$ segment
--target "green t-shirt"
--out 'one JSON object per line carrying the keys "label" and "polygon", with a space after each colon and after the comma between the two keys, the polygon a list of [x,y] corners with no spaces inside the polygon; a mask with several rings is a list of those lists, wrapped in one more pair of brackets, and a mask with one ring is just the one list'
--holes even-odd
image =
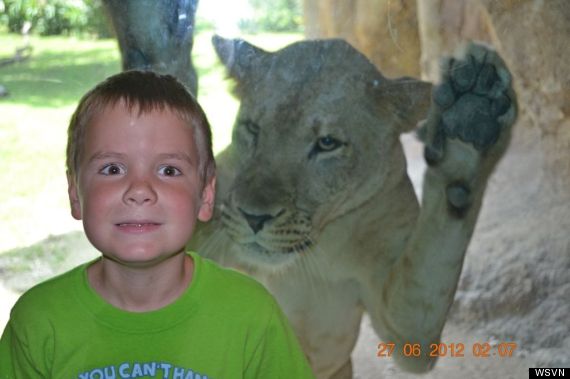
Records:
{"label": "green t-shirt", "polygon": [[310,378],[314,377],[291,329],[275,301],[260,284],[240,273],[219,267],[211,262],[191,252],[195,267],[191,284],[182,296],[173,303],[159,310],[141,313],[123,311],[105,302],[88,284],[85,264],[67,273],[36,286],[22,296],[12,310],[10,320],[0,340],[0,379],[69,378],[79,379],[136,378],[189,379],[272,378]]}

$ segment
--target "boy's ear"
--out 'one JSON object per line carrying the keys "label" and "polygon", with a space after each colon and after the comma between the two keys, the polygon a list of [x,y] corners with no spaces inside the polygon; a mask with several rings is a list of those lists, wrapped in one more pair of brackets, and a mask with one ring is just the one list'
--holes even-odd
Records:
{"label": "boy's ear", "polygon": [[215,192],[216,182],[216,178],[214,174],[210,179],[208,179],[202,191],[200,208],[198,214],[198,220],[205,222],[210,220],[212,218],[214,210]]}
{"label": "boy's ear", "polygon": [[78,220],[82,220],[81,207],[79,199],[78,190],[75,178],[67,172],[68,189],[68,193],[70,204],[71,209],[71,213],[74,219]]}

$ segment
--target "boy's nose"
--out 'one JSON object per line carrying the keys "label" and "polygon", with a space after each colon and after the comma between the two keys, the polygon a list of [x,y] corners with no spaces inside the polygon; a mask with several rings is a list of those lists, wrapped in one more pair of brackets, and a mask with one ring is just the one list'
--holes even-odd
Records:
{"label": "boy's nose", "polygon": [[124,195],[123,199],[126,204],[133,204],[140,205],[148,203],[153,203],[157,200],[157,195],[151,184],[145,180],[133,180]]}

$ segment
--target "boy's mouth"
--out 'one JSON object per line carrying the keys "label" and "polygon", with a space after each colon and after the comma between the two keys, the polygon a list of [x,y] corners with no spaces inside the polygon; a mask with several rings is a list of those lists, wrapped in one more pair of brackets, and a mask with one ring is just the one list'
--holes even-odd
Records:
{"label": "boy's mouth", "polygon": [[149,222],[143,221],[145,222],[124,222],[116,224],[119,230],[130,233],[141,233],[150,232],[155,230],[159,228],[161,224],[153,222]]}
{"label": "boy's mouth", "polygon": [[142,227],[148,225],[160,225],[157,223],[150,223],[144,222],[146,223],[120,223],[116,225],[121,227],[125,226],[135,226]]}

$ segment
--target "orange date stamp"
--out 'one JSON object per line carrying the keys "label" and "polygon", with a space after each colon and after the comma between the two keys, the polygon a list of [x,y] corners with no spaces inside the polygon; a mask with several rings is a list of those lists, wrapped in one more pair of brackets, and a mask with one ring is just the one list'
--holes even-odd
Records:
{"label": "orange date stamp", "polygon": [[377,357],[384,358],[389,358],[398,349],[401,354],[407,357],[419,357],[426,354],[430,357],[445,357],[462,358],[466,356],[470,356],[478,358],[491,358],[495,357],[504,358],[512,357],[513,354],[517,347],[517,343],[513,342],[501,342],[492,344],[487,342],[477,343],[473,343],[468,346],[462,343],[438,343],[430,344],[428,351],[422,351],[422,346],[418,343],[406,343],[400,346],[394,343],[389,342],[385,343],[379,343],[377,349]]}

